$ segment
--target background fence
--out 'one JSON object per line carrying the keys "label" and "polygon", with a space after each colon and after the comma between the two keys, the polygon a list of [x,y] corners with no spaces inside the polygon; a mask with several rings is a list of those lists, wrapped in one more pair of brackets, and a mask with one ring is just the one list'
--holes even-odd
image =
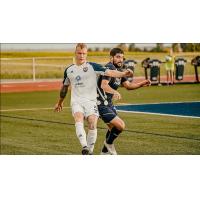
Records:
{"label": "background fence", "polygon": [[[74,57],[31,57],[27,58],[0,58],[1,64],[1,73],[0,77],[2,81],[6,82],[8,80],[19,80],[24,79],[32,81],[36,81],[38,79],[62,79],[64,70],[67,66],[74,62]],[[133,59],[137,61],[137,65],[135,71],[135,77],[144,76],[144,70],[141,66],[142,59],[146,59],[147,55],[138,55],[134,56],[130,55],[131,56],[127,56],[127,59]],[[194,68],[191,64],[191,60],[194,55],[188,55],[183,56],[186,58],[187,62],[184,73],[186,75],[195,75]],[[88,56],[88,61],[95,62],[102,64],[106,64],[109,60],[109,56]],[[164,55],[155,54],[150,58],[155,58],[164,61]],[[166,73],[165,68],[163,63],[160,68],[161,76],[165,76]]]}
{"label": "background fence", "polygon": [[31,79],[36,82],[36,79],[51,78],[60,78],[63,76],[63,72],[66,66],[71,63],[73,62],[73,57],[66,57],[68,58],[60,57],[34,57],[30,58],[1,58],[1,79]]}

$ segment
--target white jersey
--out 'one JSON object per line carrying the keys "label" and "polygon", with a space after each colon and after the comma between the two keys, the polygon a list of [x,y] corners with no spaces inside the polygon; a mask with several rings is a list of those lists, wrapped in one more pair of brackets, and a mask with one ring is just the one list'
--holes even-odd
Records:
{"label": "white jersey", "polygon": [[70,66],[65,70],[63,84],[67,86],[67,85],[71,85],[71,106],[75,103],[83,103],[89,101],[97,101],[97,76],[100,75],[104,75],[106,70],[107,69],[98,64],[89,62],[87,62],[83,64],[79,66],[78,66],[74,64]]}

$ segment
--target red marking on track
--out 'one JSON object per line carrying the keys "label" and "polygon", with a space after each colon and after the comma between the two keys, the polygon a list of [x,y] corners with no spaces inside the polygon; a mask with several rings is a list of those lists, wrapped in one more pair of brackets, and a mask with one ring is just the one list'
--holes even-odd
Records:
{"label": "red marking on track", "polygon": [[58,82],[53,81],[55,82],[42,82],[24,83],[4,83],[0,84],[0,89],[1,93],[21,92],[41,91],[47,91],[60,90],[62,83],[61,81],[56,81]]}
{"label": "red marking on track", "polygon": [[[40,91],[50,91],[57,90],[59,91],[62,85],[62,81],[53,81],[51,82],[40,82],[16,83],[1,83],[0,86],[0,93],[4,93],[19,92],[23,92]],[[176,81],[176,83],[181,82],[195,82],[195,76],[193,75],[186,75],[188,76],[184,76],[184,80],[182,81]],[[135,77],[135,79],[134,79],[136,83],[141,81],[145,79],[142,77]],[[161,77],[161,82],[166,82],[166,77],[164,76]]]}

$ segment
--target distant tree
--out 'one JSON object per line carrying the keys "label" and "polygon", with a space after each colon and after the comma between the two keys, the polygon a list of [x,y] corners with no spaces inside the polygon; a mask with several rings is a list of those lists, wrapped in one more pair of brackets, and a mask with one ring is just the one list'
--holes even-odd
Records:
{"label": "distant tree", "polygon": [[135,51],[136,47],[135,48],[135,43],[131,43],[128,48],[128,51],[132,52]]}
{"label": "distant tree", "polygon": [[127,47],[126,43],[119,43],[121,44],[117,45],[117,48],[119,48],[123,50],[124,51],[128,51],[128,47]]}
{"label": "distant tree", "polygon": [[196,51],[200,52],[200,43],[196,43],[195,45],[196,47]]}
{"label": "distant tree", "polygon": [[92,48],[88,48],[88,52],[92,52]]}
{"label": "distant tree", "polygon": [[157,52],[163,52],[164,48],[164,47],[163,43],[158,43],[156,44]]}
{"label": "distant tree", "polygon": [[138,47],[136,47],[135,50],[135,52],[141,52],[142,50]]}
{"label": "distant tree", "polygon": [[188,49],[190,52],[194,52],[196,48],[195,49],[195,44],[193,43],[189,43],[188,45]]}
{"label": "distant tree", "polygon": [[157,52],[157,50],[154,46],[154,48],[150,49],[150,52]]}
{"label": "distant tree", "polygon": [[103,52],[109,52],[110,50],[110,48],[103,48]]}
{"label": "distant tree", "polygon": [[144,52],[148,52],[148,50],[145,46],[143,50]]}
{"label": "distant tree", "polygon": [[163,43],[156,43],[156,47],[152,48],[151,51],[152,52],[164,52],[164,47]]}
{"label": "distant tree", "polygon": [[95,47],[95,50],[93,51],[98,52],[100,51],[100,48],[99,47]]}
{"label": "distant tree", "polygon": [[179,52],[179,43],[173,43],[172,46],[173,51],[175,52]]}
{"label": "distant tree", "polygon": [[180,43],[180,47],[181,47],[183,52],[187,52],[187,43]]}
{"label": "distant tree", "polygon": [[196,51],[199,52],[200,50],[200,43],[181,43],[180,45],[183,51],[186,52],[192,52]]}

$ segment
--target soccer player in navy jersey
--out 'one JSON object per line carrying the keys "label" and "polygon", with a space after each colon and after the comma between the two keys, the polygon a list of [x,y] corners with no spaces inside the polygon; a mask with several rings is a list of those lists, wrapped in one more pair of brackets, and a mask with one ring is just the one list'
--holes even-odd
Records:
{"label": "soccer player in navy jersey", "polygon": [[[128,81],[127,77],[118,78],[110,77],[109,77],[105,75],[101,75],[98,81],[97,87],[98,89],[98,94],[97,103],[100,116],[105,123],[107,124],[108,128],[106,136],[106,140],[104,141],[104,145],[101,154],[104,155],[116,155],[117,153],[114,146],[114,141],[125,128],[125,124],[123,120],[118,116],[115,108],[112,101],[114,99],[121,99],[121,95],[120,94],[117,90],[120,85],[127,89],[128,90],[132,90],[140,88],[141,87],[148,86],[152,83],[148,80],[145,80],[139,83],[136,83]],[[115,71],[122,71],[124,56],[124,52],[119,48],[113,48],[110,52],[110,61],[105,67],[110,70]]]}

